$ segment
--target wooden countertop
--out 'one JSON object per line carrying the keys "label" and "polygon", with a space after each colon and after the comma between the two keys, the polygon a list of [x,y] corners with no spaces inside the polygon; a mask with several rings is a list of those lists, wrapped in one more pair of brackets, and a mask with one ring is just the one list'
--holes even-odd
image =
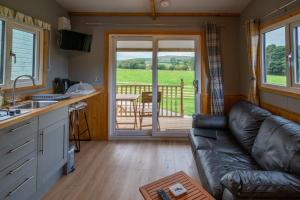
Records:
{"label": "wooden countertop", "polygon": [[75,103],[89,98],[97,95],[101,93],[102,92],[101,90],[97,90],[97,91],[91,94],[78,96],[72,97],[69,99],[64,100],[60,101],[57,103],[41,108],[34,109],[30,110],[30,112],[2,121],[0,121],[0,129],[8,127],[15,124],[29,119],[36,116],[55,110],[69,105]]}

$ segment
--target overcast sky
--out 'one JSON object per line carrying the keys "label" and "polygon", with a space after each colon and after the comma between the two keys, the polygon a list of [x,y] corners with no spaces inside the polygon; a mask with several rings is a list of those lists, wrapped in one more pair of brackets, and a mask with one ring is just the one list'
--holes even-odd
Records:
{"label": "overcast sky", "polygon": [[282,27],[282,28],[274,30],[274,31],[269,32],[265,34],[266,46],[273,44],[275,44],[277,46],[284,46],[285,44],[285,27]]}

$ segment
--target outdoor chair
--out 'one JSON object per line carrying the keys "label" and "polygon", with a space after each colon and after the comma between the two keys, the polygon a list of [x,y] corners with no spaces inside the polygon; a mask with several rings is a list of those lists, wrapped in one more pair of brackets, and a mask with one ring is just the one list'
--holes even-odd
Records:
{"label": "outdoor chair", "polygon": [[[152,117],[152,92],[142,92],[141,100],[140,102],[139,117],[140,125],[140,129],[141,131],[143,127],[152,126],[152,124],[144,124],[143,126],[143,118],[146,117]],[[161,97],[161,92],[158,92],[157,97],[157,118],[158,128],[160,131],[159,115],[160,111]]]}

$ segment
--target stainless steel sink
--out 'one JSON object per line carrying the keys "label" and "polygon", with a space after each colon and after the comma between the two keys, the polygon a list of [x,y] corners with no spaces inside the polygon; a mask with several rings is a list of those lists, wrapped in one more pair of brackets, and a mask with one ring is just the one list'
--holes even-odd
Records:
{"label": "stainless steel sink", "polygon": [[26,101],[28,102],[21,103],[18,105],[11,107],[11,109],[35,109],[45,107],[56,103],[59,101]]}

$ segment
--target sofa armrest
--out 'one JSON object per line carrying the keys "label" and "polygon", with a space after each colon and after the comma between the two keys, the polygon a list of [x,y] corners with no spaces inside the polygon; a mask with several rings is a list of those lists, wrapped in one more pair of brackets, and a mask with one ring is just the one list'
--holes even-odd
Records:
{"label": "sofa armrest", "polygon": [[194,114],[193,116],[192,127],[195,128],[215,129],[226,129],[227,127],[227,117],[225,116],[214,116],[210,115]]}
{"label": "sofa armrest", "polygon": [[300,178],[299,176],[286,173],[282,172],[272,171],[240,170],[241,171],[236,171],[230,172],[223,176],[221,180],[221,184],[232,193],[235,197],[258,198],[273,198],[277,199],[294,198],[300,198]]}

